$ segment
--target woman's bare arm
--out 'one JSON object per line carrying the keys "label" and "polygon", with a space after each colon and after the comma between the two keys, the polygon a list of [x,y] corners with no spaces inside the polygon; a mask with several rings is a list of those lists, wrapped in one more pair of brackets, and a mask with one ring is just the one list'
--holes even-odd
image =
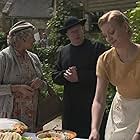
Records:
{"label": "woman's bare arm", "polygon": [[106,93],[109,81],[108,83],[108,80],[106,80],[100,77],[97,77],[96,93],[95,96],[92,107],[92,119],[91,130],[91,134],[89,138],[89,140],[99,140],[99,130],[103,116],[105,108],[106,102]]}
{"label": "woman's bare arm", "polygon": [[140,119],[139,122],[136,132],[133,137],[132,140],[140,140]]}

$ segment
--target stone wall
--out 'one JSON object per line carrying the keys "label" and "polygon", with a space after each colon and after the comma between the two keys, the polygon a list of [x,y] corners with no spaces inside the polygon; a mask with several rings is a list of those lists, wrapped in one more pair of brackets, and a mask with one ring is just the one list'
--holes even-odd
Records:
{"label": "stone wall", "polygon": [[40,30],[44,30],[46,29],[47,19],[43,18],[35,18],[37,19],[29,18],[25,18],[27,17],[23,18],[16,17],[14,18],[15,17],[10,17],[4,14],[2,14],[2,10],[7,0],[0,0],[0,32],[8,32],[11,26],[16,22],[21,20],[25,20],[30,22],[34,25],[35,25],[36,28]]}
{"label": "stone wall", "polygon": [[9,31],[10,27],[15,23],[21,20],[24,20],[30,22],[39,30],[46,30],[47,24],[47,19],[37,19],[27,18],[29,19],[24,18],[20,18],[16,17],[16,18],[5,16],[7,15],[3,15],[0,13],[1,14],[0,17],[0,31],[6,32]]}
{"label": "stone wall", "polygon": [[0,31],[4,30],[2,29],[3,27],[3,21],[2,10],[4,6],[4,5],[6,2],[6,0],[0,0]]}

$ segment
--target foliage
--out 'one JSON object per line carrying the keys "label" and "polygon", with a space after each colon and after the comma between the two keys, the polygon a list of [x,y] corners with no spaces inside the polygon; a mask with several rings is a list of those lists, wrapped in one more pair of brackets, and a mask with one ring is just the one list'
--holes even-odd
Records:
{"label": "foliage", "polygon": [[60,1],[55,1],[57,2],[56,5],[57,5],[55,15],[48,21],[47,25],[47,29],[49,33],[48,36],[49,47],[47,48],[41,48],[39,44],[36,44],[34,47],[33,51],[38,54],[39,57],[42,63],[43,67],[43,73],[45,78],[46,78],[50,85],[52,85],[55,91],[61,96],[62,96],[63,87],[53,84],[51,77],[52,71],[52,70],[57,53],[57,49],[61,46],[66,45],[68,42],[68,38],[67,40],[66,36],[62,36],[59,32],[60,28],[62,28],[63,23],[66,17],[67,18],[70,14],[71,7],[71,3],[70,1],[62,0],[58,0]]}
{"label": "foliage", "polygon": [[0,50],[1,50],[7,46],[7,41],[6,36],[4,32],[0,32]]}
{"label": "foliage", "polygon": [[51,64],[48,62],[49,58],[50,49],[48,48],[41,48],[40,44],[35,44],[32,50],[33,52],[37,54],[39,58],[42,63],[42,67],[44,78],[48,80],[47,81],[50,83],[48,84],[52,84],[51,77],[51,72],[52,72],[51,68]]}
{"label": "foliage", "polygon": [[133,9],[130,9],[124,13],[128,14],[127,15],[129,19],[133,32],[132,40],[137,43],[140,43],[140,1],[138,2],[137,3],[137,7]]}
{"label": "foliage", "polygon": [[50,54],[49,52],[50,59],[50,63],[53,63],[54,61],[54,57],[56,54],[58,47],[65,45],[69,42],[68,41],[66,37],[67,36],[62,36],[59,32],[60,28],[62,28],[63,23],[66,17],[67,18],[70,14],[70,10],[71,4],[69,0],[66,4],[66,1],[64,0],[61,0],[57,1],[56,5],[57,5],[56,9],[56,13],[55,13],[54,17],[53,17],[49,20],[47,24],[47,28],[49,32],[48,39],[49,37],[49,45],[51,49]]}
{"label": "foliage", "polygon": [[[65,45],[69,43],[68,38],[67,40],[66,36],[60,34],[59,31],[62,27],[66,18],[71,14],[71,8],[72,6],[70,1],[64,0],[58,0],[60,1],[55,1],[57,2],[56,5],[57,5],[55,15],[48,21],[47,25],[47,29],[49,33],[48,35],[49,43],[49,48],[47,48],[48,50],[41,55],[45,55],[45,61],[43,60],[44,64],[43,62],[44,67],[43,67],[45,78],[46,76],[49,82],[53,87],[56,92],[61,96],[62,96],[63,86],[59,86],[52,83],[51,76],[52,70],[57,53],[57,49],[60,47]],[[41,49],[40,51],[42,51]]]}
{"label": "foliage", "polygon": [[107,95],[106,106],[106,112],[108,115],[111,105],[111,104],[116,92],[116,90],[114,86],[110,84],[107,91]]}

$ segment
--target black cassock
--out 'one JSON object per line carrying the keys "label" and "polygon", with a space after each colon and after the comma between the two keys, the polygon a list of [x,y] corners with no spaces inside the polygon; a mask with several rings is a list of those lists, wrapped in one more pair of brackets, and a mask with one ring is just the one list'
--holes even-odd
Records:
{"label": "black cassock", "polygon": [[[53,80],[56,84],[63,85],[64,85],[63,104],[63,108],[62,125],[63,129],[73,130],[73,131],[77,132],[78,136],[78,137],[87,138],[89,137],[91,125],[91,108],[93,100],[95,94],[96,82],[96,63],[99,56],[99,55],[105,51],[105,46],[99,42],[95,42],[91,43],[92,42],[86,39],[82,45],[78,46],[74,46],[71,44],[69,44],[59,49],[57,59],[52,76]],[[78,82],[72,83],[68,81],[64,78],[63,74],[70,66],[76,66],[79,80]]]}

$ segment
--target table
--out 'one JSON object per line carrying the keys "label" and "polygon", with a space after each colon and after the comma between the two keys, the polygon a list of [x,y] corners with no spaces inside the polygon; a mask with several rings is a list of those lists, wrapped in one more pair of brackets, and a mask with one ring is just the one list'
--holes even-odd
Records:
{"label": "table", "polygon": [[33,140],[37,140],[35,133],[33,133],[26,132],[22,135],[24,136],[33,138],[31,139]]}
{"label": "table", "polygon": [[77,138],[72,139],[75,140],[87,140],[89,139]]}
{"label": "table", "polygon": [[[26,132],[22,135],[24,136],[31,137],[33,140],[37,140],[35,133],[32,133]],[[72,139],[75,140],[87,140],[89,139],[77,138]]]}

